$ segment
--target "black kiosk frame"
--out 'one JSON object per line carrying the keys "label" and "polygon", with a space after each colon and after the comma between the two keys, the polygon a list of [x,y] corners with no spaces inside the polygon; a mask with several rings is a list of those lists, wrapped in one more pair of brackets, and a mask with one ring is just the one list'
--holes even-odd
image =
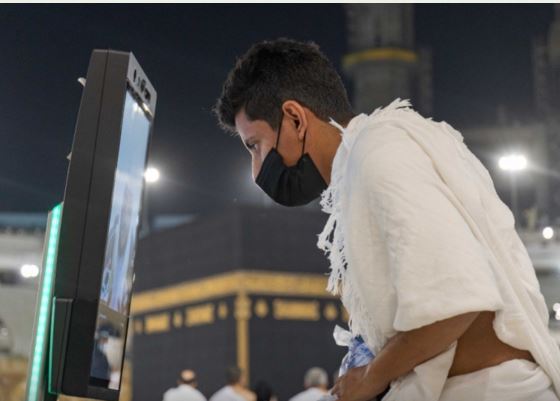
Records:
{"label": "black kiosk frame", "polygon": [[[157,93],[132,53],[107,50],[94,50],[91,57],[77,121],[63,204],[56,264],[50,330],[48,370],[48,393],[118,401],[129,316],[134,254],[138,233],[144,187],[144,174],[155,112]],[[109,359],[98,351],[112,338],[117,338],[117,363],[109,369]],[[121,232],[126,216],[128,220],[125,232]],[[117,197],[120,211],[115,212]]]}

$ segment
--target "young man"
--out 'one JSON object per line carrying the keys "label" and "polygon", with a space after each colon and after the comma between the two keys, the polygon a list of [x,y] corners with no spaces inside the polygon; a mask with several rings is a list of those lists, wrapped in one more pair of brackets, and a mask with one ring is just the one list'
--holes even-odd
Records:
{"label": "young man", "polygon": [[177,386],[166,391],[163,396],[163,401],[207,401],[205,396],[197,389],[198,385],[196,373],[192,370],[189,369],[181,371],[180,376],[177,382]]}
{"label": "young man", "polygon": [[256,401],[257,397],[251,390],[247,389],[243,372],[240,367],[229,367],[226,372],[227,384],[219,390],[211,397],[209,401]]}
{"label": "young man", "polygon": [[560,351],[548,331],[548,312],[529,257],[514,228],[512,214],[497,195],[488,172],[463,143],[461,134],[445,123],[423,118],[410,107],[410,103],[399,99],[369,115],[353,115],[341,78],[316,45],[282,39],[256,44],[238,61],[227,78],[215,109],[222,127],[237,133],[251,154],[254,181],[275,201],[286,206],[304,205],[322,195],[322,207],[330,216],[318,244],[328,253],[332,268],[328,289],[339,294],[350,315],[350,328],[355,335],[361,335],[376,356],[366,367],[353,369],[339,379],[331,391],[342,401],[369,401],[391,386],[383,401],[557,401],[560,390]]}
{"label": "young man", "polygon": [[314,367],[307,370],[304,377],[304,386],[305,390],[291,397],[288,401],[320,401],[328,392],[328,375],[326,371],[319,367]]}

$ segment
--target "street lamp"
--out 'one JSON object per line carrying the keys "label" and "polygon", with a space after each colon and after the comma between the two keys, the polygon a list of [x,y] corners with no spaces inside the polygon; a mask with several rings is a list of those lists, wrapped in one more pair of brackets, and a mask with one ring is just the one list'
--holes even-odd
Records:
{"label": "street lamp", "polygon": [[517,225],[518,207],[517,191],[516,172],[522,171],[526,169],[528,164],[527,158],[521,154],[514,153],[500,157],[499,161],[499,168],[510,173],[510,184],[512,203],[512,210],[514,215],[515,221],[515,225]]}
{"label": "street lamp", "polygon": [[520,171],[526,169],[528,164],[527,159],[524,155],[520,154],[511,154],[500,157],[499,161],[499,165],[502,170],[511,171]]}
{"label": "street lamp", "polygon": [[148,167],[145,172],[144,177],[147,183],[153,183],[157,182],[160,178],[160,173],[158,169],[153,167]]}
{"label": "street lamp", "polygon": [[552,227],[545,227],[542,232],[543,238],[545,238],[547,240],[552,239],[554,235],[554,231]]}
{"label": "street lamp", "polygon": [[23,264],[20,269],[20,273],[23,278],[34,278],[38,276],[39,274],[39,268],[37,265],[33,264]]}

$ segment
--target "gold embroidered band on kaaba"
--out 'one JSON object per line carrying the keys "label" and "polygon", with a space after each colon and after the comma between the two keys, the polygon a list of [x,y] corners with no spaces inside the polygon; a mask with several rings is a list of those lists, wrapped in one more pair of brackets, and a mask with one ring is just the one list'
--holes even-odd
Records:
{"label": "gold embroidered band on kaaba", "polygon": [[[173,328],[194,327],[214,323],[216,319],[224,320],[232,314],[236,323],[237,364],[249,375],[249,322],[253,315],[261,319],[270,316],[276,320],[293,320],[318,321],[322,316],[330,322],[340,317],[345,320],[349,320],[346,311],[337,306],[336,298],[326,291],[327,277],[319,274],[253,271],[246,269],[183,282],[160,288],[135,293],[132,300],[131,312],[134,316],[132,326],[136,334],[155,334],[167,332]],[[228,305],[222,298],[234,296],[233,312],[229,311]],[[322,308],[318,298],[327,301]],[[270,302],[264,300],[266,296],[275,298]],[[251,297],[256,297],[254,302]]]}

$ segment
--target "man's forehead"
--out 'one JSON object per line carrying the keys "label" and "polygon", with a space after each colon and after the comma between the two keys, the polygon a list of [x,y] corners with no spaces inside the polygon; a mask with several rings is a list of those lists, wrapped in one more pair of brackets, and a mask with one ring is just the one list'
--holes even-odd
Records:
{"label": "man's forehead", "polygon": [[271,128],[267,122],[263,120],[250,120],[249,118],[243,110],[240,110],[235,117],[235,127],[237,132],[241,138],[245,139],[257,136],[263,135],[271,130]]}

